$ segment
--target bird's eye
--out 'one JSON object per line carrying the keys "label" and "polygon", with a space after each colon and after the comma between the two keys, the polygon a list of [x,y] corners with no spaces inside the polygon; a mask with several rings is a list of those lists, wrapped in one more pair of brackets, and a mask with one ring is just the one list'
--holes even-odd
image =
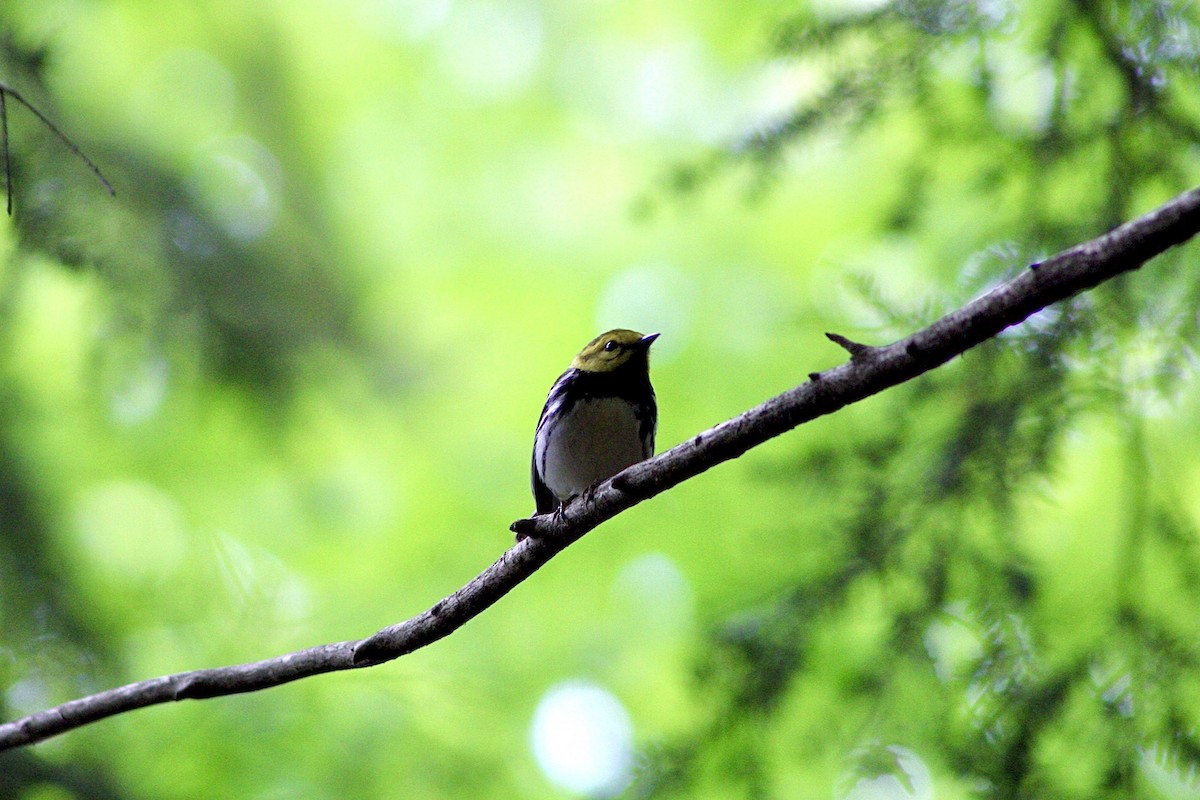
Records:
{"label": "bird's eye", "polygon": [[606,352],[611,352],[615,351],[618,347],[617,341],[611,340],[606,342],[603,348]]}

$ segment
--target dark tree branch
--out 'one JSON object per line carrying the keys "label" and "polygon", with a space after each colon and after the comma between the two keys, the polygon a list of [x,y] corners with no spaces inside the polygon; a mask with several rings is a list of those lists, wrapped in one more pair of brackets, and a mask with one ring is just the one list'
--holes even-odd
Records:
{"label": "dark tree branch", "polygon": [[9,155],[9,141],[6,102],[6,97],[10,97],[24,106],[44,125],[77,157],[82,161],[101,183],[110,196],[115,196],[115,190],[96,164],[60,129],[47,117],[18,92],[5,84],[0,83],[0,153],[5,179],[7,215],[12,216],[13,199],[12,194],[12,180]]}
{"label": "dark tree branch", "polygon": [[12,179],[9,155],[8,123],[7,118],[7,104],[4,90],[0,88],[0,153],[2,153],[3,170],[5,178],[6,212],[11,217],[13,204],[12,191]]}
{"label": "dark tree branch", "polygon": [[[834,333],[825,333],[827,338],[844,349],[850,354],[852,362],[867,359],[871,354],[873,347],[855,342],[841,335]],[[810,377],[815,374],[820,373],[810,373]]]}
{"label": "dark tree branch", "polygon": [[106,717],[150,705],[186,699],[199,699],[259,690],[322,673],[376,665],[403,656],[447,636],[504,596],[558,553],[603,522],[633,506],[797,426],[927,372],[1052,304],[1129,270],[1200,232],[1200,189],[1194,189],[1103,236],[1055,255],[903,340],[879,348],[862,345],[835,334],[829,337],[852,354],[849,362],[825,372],[811,374],[808,381],[598,485],[594,491],[567,504],[561,513],[516,521],[511,528],[526,536],[471,582],[421,614],[380,631],[367,639],[329,644],[249,664],[192,671],[139,682],[82,698],[0,725],[0,750],[31,744]]}

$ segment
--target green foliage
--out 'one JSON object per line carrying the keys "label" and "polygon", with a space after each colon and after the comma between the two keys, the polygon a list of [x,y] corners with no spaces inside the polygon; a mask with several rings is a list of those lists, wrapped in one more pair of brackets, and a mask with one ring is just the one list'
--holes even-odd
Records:
{"label": "green foliage", "polygon": [[[359,636],[424,609],[483,569],[510,542],[506,524],[532,509],[526,482],[533,427],[548,385],[587,339],[613,326],[662,331],[653,369],[666,447],[839,361],[824,329],[874,343],[897,339],[1039,259],[1143,212],[1196,180],[1200,137],[1197,10],[1186,2],[892,0],[887,3],[721,4],[296,3],[267,10],[240,3],[78,3],[5,1],[0,76],[56,120],[114,180],[114,201],[38,122],[10,107],[17,212],[0,232],[0,707],[5,719],[119,683]],[[1049,311],[929,375],[812,424],[633,510],[592,534],[455,636],[387,667],[305,681],[269,692],[135,712],[0,759],[3,797],[544,797],[624,791],[630,797],[1195,797],[1200,643],[1195,364],[1200,288],[1192,245]],[[571,784],[531,747],[549,697],[595,698],[597,686],[621,701],[607,718],[566,706],[597,739],[574,755],[593,766],[628,714],[638,755],[600,782]]]}
{"label": "green foliage", "polygon": [[[1174,774],[1178,796],[1192,796],[1194,728],[1183,722],[1196,708],[1174,692],[1190,682],[1197,653],[1191,615],[1176,606],[1169,633],[1145,616],[1155,586],[1181,601],[1194,595],[1196,524],[1175,514],[1189,490],[1148,439],[1150,429],[1180,424],[1187,416],[1198,281],[1176,253],[1150,273],[1123,280],[1047,313],[946,369],[882,398],[864,433],[807,448],[779,480],[819,479],[842,513],[821,508],[827,574],[803,577],[791,591],[753,616],[716,627],[700,683],[720,698],[714,728],[669,750],[644,780],[648,796],[773,796],[771,738],[797,736],[798,718],[806,721],[814,759],[839,764],[843,792],[867,791],[876,775],[896,775],[903,785],[898,796],[931,796],[912,785],[914,770],[878,748],[848,754],[853,741],[896,742],[914,749],[931,769],[966,783],[957,790],[996,796],[1080,797],[1127,796]],[[904,181],[891,221],[896,234],[920,239],[947,256],[1001,236],[1023,253],[1051,253],[1131,216],[1153,199],[1187,187],[1194,164],[1197,30],[1194,10],[1182,4],[983,4],[894,2],[866,12],[829,18],[807,11],[780,26],[778,50],[802,63],[822,64],[823,88],[775,123],[707,162],[777,172],[785,154],[827,129],[862,138],[881,128],[915,126],[923,135],[890,166]],[[872,279],[858,288],[889,338],[913,325]],[[725,760],[729,729],[753,730],[758,746],[742,752],[743,772],[707,770],[701,762]],[[962,203],[992,205],[989,215],[948,214],[956,194]],[[835,642],[836,657],[820,663],[821,641]],[[1160,767],[1148,768],[1145,754],[1159,754]],[[883,598],[861,607],[861,592]]]}

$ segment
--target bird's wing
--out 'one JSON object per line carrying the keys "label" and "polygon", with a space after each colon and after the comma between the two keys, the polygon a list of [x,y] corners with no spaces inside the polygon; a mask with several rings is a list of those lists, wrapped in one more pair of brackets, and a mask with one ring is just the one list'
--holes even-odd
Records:
{"label": "bird's wing", "polygon": [[564,400],[565,391],[574,371],[568,370],[556,380],[549,393],[546,403],[543,408],[536,428],[531,465],[531,483],[537,514],[549,513],[557,509],[561,503],[542,479],[538,467],[539,440],[548,416],[559,411]]}
{"label": "bird's wing", "polygon": [[541,478],[537,467],[535,450],[531,471],[531,482],[537,514],[542,514],[554,511],[560,504],[557,498]]}
{"label": "bird's wing", "polygon": [[643,447],[643,460],[650,458],[655,454],[655,442],[657,423],[657,410],[656,399],[651,389],[650,401],[640,420],[640,431]]}

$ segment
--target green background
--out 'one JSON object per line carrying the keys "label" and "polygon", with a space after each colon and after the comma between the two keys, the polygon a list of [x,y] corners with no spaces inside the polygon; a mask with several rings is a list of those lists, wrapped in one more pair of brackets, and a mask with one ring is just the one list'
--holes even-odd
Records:
{"label": "green background", "polygon": [[[121,683],[359,637],[423,610],[473,577],[512,543],[507,524],[531,511],[527,469],[534,425],[548,387],[584,342],[612,326],[662,332],[652,360],[663,450],[843,360],[824,330],[883,344],[928,323],[1038,259],[1109,229],[1196,184],[1200,162],[1197,10],[1187,2],[895,0],[891,3],[370,1],[285,3],[8,0],[0,4],[0,77],[59,123],[117,187],[115,200],[28,111],[8,102],[16,213],[0,226],[0,711],[6,720]],[[599,528],[454,636],[387,666],[314,678],[263,693],[137,710],[0,758],[0,796],[36,800],[67,798],[776,797],[1200,797],[1200,500],[1196,246],[1186,246],[1128,276],[1051,310],[929,375],[793,432],[635,508]],[[573,784],[537,758],[534,718],[567,720],[546,734],[585,768],[609,753],[611,771]],[[584,706],[539,716],[567,688]]]}

